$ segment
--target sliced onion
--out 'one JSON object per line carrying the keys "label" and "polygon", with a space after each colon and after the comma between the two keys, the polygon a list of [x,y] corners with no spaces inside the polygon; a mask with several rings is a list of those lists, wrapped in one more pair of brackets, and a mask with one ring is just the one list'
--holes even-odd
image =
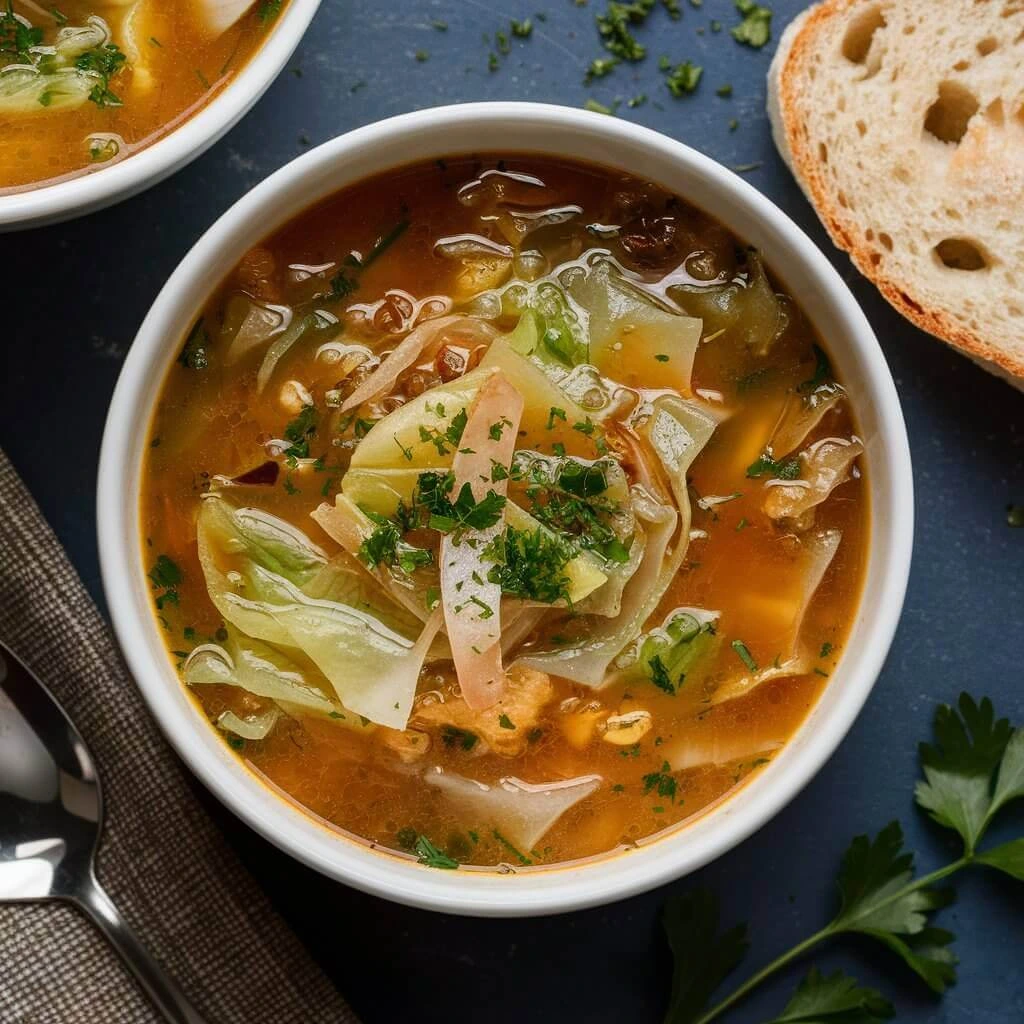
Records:
{"label": "sliced onion", "polygon": [[[491,707],[501,696],[504,685],[501,643],[501,585],[488,579],[489,566],[482,559],[483,550],[504,530],[503,513],[494,525],[484,530],[470,529],[460,535],[445,534],[440,546],[441,592],[447,632],[462,693],[471,709]],[[503,497],[507,494],[507,478],[492,483],[492,465],[497,464],[508,470],[511,464],[524,405],[523,397],[499,370],[494,372],[484,383],[470,407],[468,419],[452,463],[455,496],[467,483],[478,502],[491,490]],[[497,440],[489,434],[494,423],[503,426]]]}
{"label": "sliced onion", "polygon": [[392,390],[399,376],[407,369],[414,364],[424,350],[437,339],[441,333],[450,330],[454,331],[457,325],[476,336],[485,335],[488,339],[496,333],[487,325],[476,319],[459,315],[450,315],[424,322],[407,335],[377,369],[366,378],[343,403],[341,412],[346,412]]}

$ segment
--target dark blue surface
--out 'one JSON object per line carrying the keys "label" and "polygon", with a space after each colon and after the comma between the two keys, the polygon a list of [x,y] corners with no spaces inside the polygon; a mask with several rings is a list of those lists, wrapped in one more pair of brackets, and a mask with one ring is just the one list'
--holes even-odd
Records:
{"label": "dark blue surface", "polygon": [[[620,113],[689,143],[729,165],[763,162],[746,176],[791,214],[833,259],[870,315],[901,391],[915,462],[917,529],[914,568],[903,621],[884,673],[857,725],[825,770],[783,814],[744,845],[690,879],[607,909],[537,921],[471,921],[403,909],[332,884],[293,863],[247,830],[204,793],[207,804],[274,899],[368,1024],[482,1019],[494,1024],[529,1021],[652,1022],[660,1020],[668,990],[669,963],[656,920],[666,893],[705,883],[722,893],[726,921],[750,920],[754,941],[748,965],[764,962],[821,925],[832,908],[835,868],[850,837],[900,817],[926,869],[944,862],[951,848],[911,807],[917,741],[927,733],[934,705],[964,689],[992,695],[1003,713],[1024,722],[1024,532],[1006,526],[1006,504],[1024,501],[1024,397],[902,321],[833,248],[773,150],[763,112],[764,76],[774,44],[755,53],[708,29],[711,18],[734,24],[732,2],[709,0],[674,23],[659,9],[639,35],[650,45],[651,59],[585,88],[582,73],[599,50],[593,17],[599,5],[577,7],[569,0],[509,0],[509,6],[413,0],[394,5],[326,0],[302,47],[259,106],[218,146],[170,181],[116,208],[73,223],[0,239],[4,324],[0,438],[96,598],[100,599],[93,504],[98,447],[108,399],[133,334],[168,273],[211,221],[256,182],[309,146],[379,118],[424,106],[480,99],[530,99],[582,105],[590,95],[605,103],[647,92],[647,105]],[[884,954],[853,943],[815,959],[822,968],[845,964],[895,997],[901,1021],[1016,1024],[1024,1019],[1024,885],[978,876],[959,885],[960,901],[940,921],[957,932],[961,982],[939,1003]],[[660,53],[706,66],[699,94],[673,101],[655,68]],[[489,74],[483,36],[533,14],[535,31]],[[792,972],[725,1020],[761,1022],[779,1010],[799,972]],[[775,0],[775,38],[803,0]],[[733,99],[714,95],[725,82],[734,85]],[[431,18],[448,22],[446,33],[430,27]]]}

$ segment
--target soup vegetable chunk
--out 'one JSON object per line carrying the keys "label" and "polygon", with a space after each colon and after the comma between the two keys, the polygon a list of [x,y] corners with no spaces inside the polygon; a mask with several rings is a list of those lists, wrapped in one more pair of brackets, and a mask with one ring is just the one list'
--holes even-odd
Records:
{"label": "soup vegetable chunk", "polygon": [[277,791],[352,836],[437,868],[528,870],[630,848],[687,821],[719,802],[778,754],[827,684],[855,612],[865,556],[869,512],[851,400],[794,299],[780,292],[762,259],[714,220],[654,185],[603,168],[530,156],[483,156],[412,165],[354,186],[315,206],[244,256],[195,322],[165,383],[152,426],[142,499],[142,529],[156,612],[183,681],[226,742]]}
{"label": "soup vegetable chunk", "polygon": [[56,6],[28,0],[0,0],[0,195],[77,175],[130,155],[190,117],[221,90],[258,47],[281,9],[282,0],[68,0]]}

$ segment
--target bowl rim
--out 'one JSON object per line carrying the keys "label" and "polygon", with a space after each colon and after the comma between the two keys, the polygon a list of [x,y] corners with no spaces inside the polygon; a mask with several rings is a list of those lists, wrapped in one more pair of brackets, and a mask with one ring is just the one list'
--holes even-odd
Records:
{"label": "bowl rim", "polygon": [[300,42],[322,0],[290,0],[256,51],[218,94],[176,128],[121,161],[47,185],[0,196],[0,232],[57,223],[93,212],[135,195],[181,169],[215,143],[245,115],[273,83]]}
{"label": "bowl rim", "polygon": [[[218,798],[265,838],[310,867],[365,892],[416,907],[477,916],[541,915],[586,908],[631,896],[690,873],[734,847],[769,821],[817,774],[848,732],[877,680],[898,625],[909,576],[913,534],[913,488],[909,444],[894,381],[872,328],[840,275],[807,235],[769,199],[712,159],[651,129],[579,109],[523,102],[488,102],[429,108],[367,125],[320,145],[281,168],[240,199],[205,232],[168,279],[143,322],[116,384],[103,437],[97,493],[97,518],[102,579],[115,631],[132,674],[157,723],[190,768]],[[332,170],[359,155],[371,162],[399,140],[417,138],[438,157],[471,151],[539,152],[573,158],[573,136],[608,148],[605,160],[582,159],[628,170],[624,153],[648,153],[728,200],[730,215],[715,214],[734,231],[736,217],[764,227],[786,250],[768,254],[771,266],[799,264],[815,304],[839,319],[851,348],[840,356],[865,374],[865,398],[877,420],[877,437],[870,442],[871,528],[866,581],[853,631],[869,630],[871,643],[848,647],[830,682],[798,732],[765,770],[699,820],[638,848],[584,862],[507,875],[494,872],[438,871],[340,837],[271,791],[234,757],[196,710],[172,667],[149,604],[139,533],[137,471],[155,396],[200,296],[208,296],[246,248],[312,204],[348,184],[402,162],[386,162],[331,186]],[[451,145],[451,134],[492,139],[501,125],[559,141],[548,145]],[[874,491],[878,480],[885,480],[884,503]],[[300,189],[306,202],[295,206]]]}

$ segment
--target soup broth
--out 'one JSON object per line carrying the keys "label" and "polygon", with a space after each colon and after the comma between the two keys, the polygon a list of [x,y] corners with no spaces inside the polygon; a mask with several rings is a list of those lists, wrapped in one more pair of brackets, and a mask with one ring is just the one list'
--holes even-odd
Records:
{"label": "soup broth", "polygon": [[0,11],[0,196],[96,170],[131,155],[187,120],[223,89],[264,40],[281,10],[281,0],[68,0],[56,7],[25,0],[9,0]]}
{"label": "soup broth", "polygon": [[857,607],[866,555],[868,502],[851,402],[813,329],[751,251],[714,220],[657,186],[602,167],[526,155],[463,157],[402,168],[350,187],[310,209],[247,254],[207,304],[168,374],[153,421],[142,493],[142,530],[157,614],[179,672],[204,713],[247,765],[285,796],[349,835],[437,868],[534,869],[629,848],[701,815],[763,769],[797,730],[833,672]]}

